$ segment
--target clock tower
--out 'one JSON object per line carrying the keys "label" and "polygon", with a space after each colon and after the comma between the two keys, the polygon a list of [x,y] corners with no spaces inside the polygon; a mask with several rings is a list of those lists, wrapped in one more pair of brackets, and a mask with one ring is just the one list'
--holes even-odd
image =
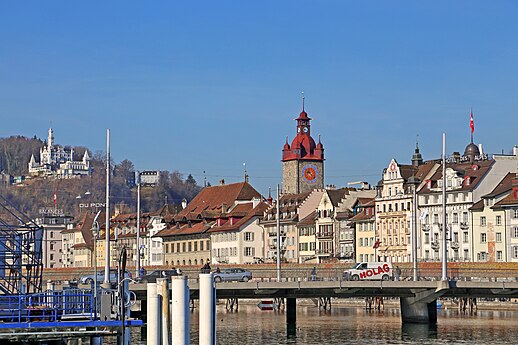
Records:
{"label": "clock tower", "polygon": [[296,194],[308,192],[314,189],[324,189],[324,149],[319,137],[318,145],[311,136],[311,121],[304,109],[304,96],[303,101],[302,111],[297,119],[297,123],[296,127],[297,133],[290,146],[287,137],[282,152],[283,188],[283,193],[290,194]]}

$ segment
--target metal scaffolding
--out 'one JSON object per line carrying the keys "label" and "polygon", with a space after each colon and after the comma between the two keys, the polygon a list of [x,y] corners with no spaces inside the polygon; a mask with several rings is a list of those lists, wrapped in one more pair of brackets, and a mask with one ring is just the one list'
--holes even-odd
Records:
{"label": "metal scaffolding", "polygon": [[0,195],[0,293],[5,294],[28,294],[41,292],[42,284],[42,248],[43,228],[37,224],[31,219],[18,209],[2,195]]}

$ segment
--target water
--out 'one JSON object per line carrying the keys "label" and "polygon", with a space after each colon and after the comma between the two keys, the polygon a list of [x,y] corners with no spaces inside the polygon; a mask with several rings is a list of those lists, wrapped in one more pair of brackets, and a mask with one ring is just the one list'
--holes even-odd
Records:
{"label": "water", "polygon": [[[421,325],[402,325],[398,308],[385,308],[384,312],[367,311],[363,308],[334,305],[330,311],[320,311],[314,306],[297,306],[297,329],[287,330],[284,312],[261,311],[254,305],[239,305],[239,312],[227,312],[223,306],[218,306],[217,321],[217,344],[277,345],[290,344],[304,345],[371,344],[417,344],[421,345],[436,344],[517,344],[516,334],[518,330],[517,311],[497,311],[479,310],[476,315],[463,314],[456,310],[439,310],[437,326]],[[198,344],[198,309],[191,314],[191,344]],[[140,332],[136,331],[133,335],[132,344],[146,344],[145,340],[141,340]],[[143,337],[146,329],[142,329]]]}

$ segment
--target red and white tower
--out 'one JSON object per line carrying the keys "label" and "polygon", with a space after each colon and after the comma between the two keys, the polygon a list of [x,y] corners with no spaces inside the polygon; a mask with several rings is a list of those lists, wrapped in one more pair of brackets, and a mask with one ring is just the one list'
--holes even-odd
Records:
{"label": "red and white tower", "polygon": [[283,182],[283,193],[295,194],[308,192],[314,189],[320,189],[324,188],[324,148],[320,140],[320,135],[317,145],[311,135],[311,121],[304,109],[304,96],[303,101],[302,111],[297,119],[297,133],[290,146],[287,137],[282,152]]}

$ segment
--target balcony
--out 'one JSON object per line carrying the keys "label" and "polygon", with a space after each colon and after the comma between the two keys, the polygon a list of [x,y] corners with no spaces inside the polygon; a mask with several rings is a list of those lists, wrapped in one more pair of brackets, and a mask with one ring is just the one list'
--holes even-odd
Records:
{"label": "balcony", "polygon": [[316,235],[316,237],[320,239],[327,238],[333,238],[333,233],[331,232],[317,232]]}
{"label": "balcony", "polygon": [[330,249],[317,249],[316,252],[317,255],[320,256],[330,256],[332,254],[332,250]]}

